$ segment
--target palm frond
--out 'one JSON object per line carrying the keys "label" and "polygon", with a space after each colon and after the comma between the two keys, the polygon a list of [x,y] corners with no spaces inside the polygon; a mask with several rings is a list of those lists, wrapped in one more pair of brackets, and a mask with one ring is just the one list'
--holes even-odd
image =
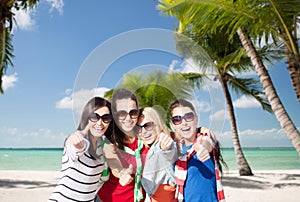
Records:
{"label": "palm frond", "polygon": [[[164,82],[166,86],[170,89],[172,89],[173,92],[176,97],[182,97],[191,98],[192,87],[189,85],[188,84],[184,78],[183,78],[181,73],[171,73],[170,75],[169,73]],[[177,87],[180,86],[180,88]]]}
{"label": "palm frond", "polygon": [[180,56],[186,59],[190,58],[194,59],[192,60],[197,63],[198,67],[201,66],[201,69],[205,72],[209,68],[211,68],[214,64],[214,63],[210,56],[205,49],[201,47],[201,45],[194,40],[188,36],[181,34],[177,34],[175,33],[176,50]]}
{"label": "palm frond", "polygon": [[13,19],[14,14],[12,11],[13,7],[17,10],[21,9],[20,8],[25,10],[29,9],[33,9],[36,4],[37,4],[39,0],[10,0],[6,1],[1,2],[1,26],[0,30],[1,34],[0,53],[0,93],[3,93],[2,84],[2,78],[5,74],[8,67],[9,66],[13,66],[12,58],[14,58],[13,49],[12,43],[11,43],[13,35],[12,36],[11,30],[12,32],[14,17]]}
{"label": "palm frond", "polygon": [[[272,36],[273,40],[279,36],[286,46],[295,52],[296,45],[293,39],[297,39],[295,28],[297,25],[295,19],[299,18],[300,4],[298,0],[284,1],[286,0],[246,0],[240,1],[216,0],[197,1],[191,0],[184,1],[182,0],[164,0],[166,1],[161,0],[158,8],[165,14],[173,16],[179,20],[183,27],[188,26],[192,24],[198,32],[205,33],[209,31],[214,32],[227,26],[226,33],[231,38],[235,35],[238,28],[241,27],[245,27],[250,35],[255,38],[260,38],[265,37],[265,41],[268,42],[268,37]],[[190,16],[194,17],[183,21]],[[288,36],[288,42],[285,37]],[[185,11],[181,13],[177,11]],[[282,34],[283,31],[286,34]]]}
{"label": "palm frond", "polygon": [[113,94],[115,89],[111,89],[111,90],[105,92],[104,97],[105,98],[111,101]]}
{"label": "palm frond", "polygon": [[0,70],[1,74],[0,81],[0,93],[3,93],[2,85],[3,79],[2,81],[2,76],[5,75],[6,71],[9,66],[13,66],[12,58],[14,58],[15,57],[13,53],[12,39],[13,35],[9,32],[9,28],[5,27],[3,30],[2,39],[3,42],[1,47],[0,54],[1,59],[0,62]]}
{"label": "palm frond", "polygon": [[142,87],[142,86],[146,84],[143,81],[143,77],[141,73],[135,72],[134,73],[126,74],[123,77],[123,82],[119,85],[130,90],[134,92],[138,89]]}
{"label": "palm frond", "polygon": [[15,5],[24,10],[30,9],[33,9],[37,4],[39,1],[40,0],[19,0],[19,4],[17,5]]}
{"label": "palm frond", "polygon": [[189,85],[190,85],[194,88],[197,87],[195,88],[201,89],[204,85],[209,79],[207,75],[206,74],[192,73],[183,73],[181,74],[184,79],[188,81]]}
{"label": "palm frond", "polygon": [[267,98],[265,94],[262,90],[262,86],[258,84],[260,84],[258,80],[251,78],[240,78],[232,77],[232,75],[228,81],[228,85],[230,86],[231,90],[235,92],[238,95],[243,95],[252,97],[258,101],[264,110],[265,110],[270,113],[274,113],[273,112]]}
{"label": "palm frond", "polygon": [[[136,96],[138,100],[140,107],[151,106],[155,106],[161,108],[165,111],[167,111],[170,104],[174,100],[179,97],[182,98],[182,97],[191,98],[192,88],[188,84],[182,77],[180,74],[172,73],[174,74],[168,74],[165,72],[159,71],[155,71],[147,75],[144,75],[139,72],[132,73],[123,75],[125,76],[122,82],[117,88],[125,88],[132,91]],[[113,89],[104,96],[106,97],[112,95]],[[180,86],[180,88],[177,87]]]}
{"label": "palm frond", "polygon": [[285,52],[282,41],[277,44],[276,43],[268,44],[267,44],[261,48],[258,48],[257,51],[262,60],[268,65],[273,65],[277,63],[277,62],[281,62],[285,57]]}
{"label": "palm frond", "polygon": [[15,57],[13,53],[14,47],[13,49],[12,42],[13,34],[11,34],[8,30],[8,28],[6,28],[4,32],[4,37],[3,35],[5,47],[3,48],[4,50],[4,52],[1,58],[3,62],[3,66],[5,70],[7,69],[9,65],[12,66],[13,66],[12,58],[14,58]]}

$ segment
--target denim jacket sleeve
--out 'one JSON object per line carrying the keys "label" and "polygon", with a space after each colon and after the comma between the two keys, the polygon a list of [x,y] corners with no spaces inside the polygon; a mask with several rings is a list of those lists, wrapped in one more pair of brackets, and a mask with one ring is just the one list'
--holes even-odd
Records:
{"label": "denim jacket sleeve", "polygon": [[173,164],[177,160],[179,155],[179,151],[177,147],[177,145],[175,141],[173,141],[173,142],[170,149],[169,150],[165,150],[165,151],[160,148],[159,143],[158,141],[157,146],[158,151],[160,154],[162,156],[168,161]]}
{"label": "denim jacket sleeve", "polygon": [[160,184],[170,184],[175,187],[174,167],[173,165],[176,160],[177,160],[177,156],[178,154],[176,144],[174,143],[170,149],[166,151],[161,150],[159,144],[159,142],[155,142],[153,146],[148,152],[146,159],[146,164],[145,162],[142,178],[142,184],[145,190],[150,197],[155,193],[157,189]]}

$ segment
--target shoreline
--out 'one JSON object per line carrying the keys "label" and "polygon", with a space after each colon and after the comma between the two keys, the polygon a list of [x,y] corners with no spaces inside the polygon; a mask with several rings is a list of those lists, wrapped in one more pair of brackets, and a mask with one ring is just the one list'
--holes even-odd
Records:
{"label": "shoreline", "polygon": [[[0,150],[62,150],[65,148],[63,147],[0,147]],[[247,147],[243,147],[243,149],[285,149],[294,150],[296,151],[295,147],[291,146],[263,146],[259,147],[255,146],[249,146]],[[221,149],[234,149],[234,147],[221,147]]]}
{"label": "shoreline", "polygon": [[[237,170],[225,171],[222,178],[222,182],[225,193],[226,202],[258,202],[265,201],[280,202],[285,201],[294,202],[299,201],[300,195],[299,189],[300,187],[300,170],[253,170],[253,176],[239,176]],[[12,202],[17,201],[29,202],[38,201],[36,202],[46,201],[54,188],[59,178],[60,172],[58,171],[49,171],[41,170],[43,171],[20,170],[0,170],[0,197],[2,201],[8,201]]]}

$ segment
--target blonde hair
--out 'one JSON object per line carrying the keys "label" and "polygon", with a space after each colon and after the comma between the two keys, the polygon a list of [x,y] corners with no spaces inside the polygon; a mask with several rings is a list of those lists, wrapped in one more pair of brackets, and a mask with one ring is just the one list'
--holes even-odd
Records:
{"label": "blonde hair", "polygon": [[158,130],[167,134],[170,134],[170,131],[165,123],[162,119],[161,117],[155,109],[151,107],[147,107],[143,108],[141,115],[145,115],[144,116],[149,118],[149,119],[155,123],[155,125],[160,129]]}

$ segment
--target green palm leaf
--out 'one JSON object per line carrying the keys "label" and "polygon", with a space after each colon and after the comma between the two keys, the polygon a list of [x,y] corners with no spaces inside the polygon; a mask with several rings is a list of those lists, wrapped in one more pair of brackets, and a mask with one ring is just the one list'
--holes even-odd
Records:
{"label": "green palm leaf", "polygon": [[1,59],[0,72],[0,83],[1,89],[0,87],[0,92],[3,93],[2,85],[3,79],[2,81],[2,76],[5,74],[8,67],[9,66],[13,66],[12,58],[14,57],[13,51],[12,40],[12,35],[9,31],[7,27],[5,28],[4,28],[2,36],[3,41],[2,46],[0,52]]}
{"label": "green palm leaf", "polygon": [[13,7],[17,10],[22,9],[24,10],[33,9],[36,4],[37,4],[39,0],[1,0],[0,7],[1,16],[0,21],[0,91],[1,95],[3,92],[2,85],[3,81],[2,78],[5,74],[8,67],[8,66],[12,66],[13,68],[13,64],[12,60],[14,57],[13,53],[12,38],[13,36],[11,32],[12,30],[14,18],[13,17],[14,13],[12,11]]}
{"label": "green palm leaf", "polygon": [[252,78],[238,78],[228,75],[226,76],[229,76],[228,83],[231,89],[238,95],[244,95],[248,97],[251,97],[255,99],[259,102],[263,109],[269,112],[269,113],[273,113],[273,112],[265,94],[263,93],[261,85],[257,85],[259,84],[259,81]]}

